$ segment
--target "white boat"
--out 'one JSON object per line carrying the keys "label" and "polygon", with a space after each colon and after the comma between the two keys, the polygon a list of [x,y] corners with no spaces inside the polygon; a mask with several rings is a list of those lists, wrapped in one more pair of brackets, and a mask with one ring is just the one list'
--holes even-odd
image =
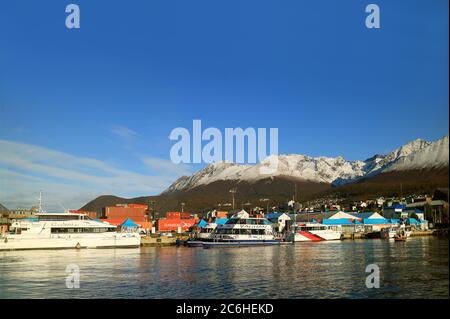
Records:
{"label": "white boat", "polygon": [[[314,241],[319,241],[340,240],[342,235],[340,231],[333,230],[329,226],[318,223],[297,223],[291,227],[291,231],[288,235],[286,239],[288,241],[293,241],[297,242]],[[294,233],[294,239],[292,237]]]}
{"label": "white boat", "polygon": [[230,218],[225,224],[217,226],[217,227],[210,239],[203,242],[203,247],[206,248],[219,247],[242,246],[277,245],[275,244],[280,244],[280,240],[276,240],[272,225],[266,218],[251,218],[247,216],[238,216]]}
{"label": "white boat", "polygon": [[89,218],[86,214],[67,213],[41,213],[37,214],[37,220],[14,220],[10,228],[10,233],[0,234],[0,250],[48,249],[77,248],[96,248],[119,247],[140,247],[140,235],[136,232],[118,232],[115,226]]}
{"label": "white boat", "polygon": [[192,247],[196,247],[203,246],[203,242],[211,239],[214,232],[217,227],[217,223],[210,223],[204,226],[200,231],[192,236],[186,243],[187,246]]}
{"label": "white boat", "polygon": [[210,223],[201,229],[201,231],[196,235],[196,239],[201,240],[206,240],[211,239],[214,232],[217,227],[217,224],[213,223]]}
{"label": "white boat", "polygon": [[383,228],[380,232],[380,235],[381,239],[393,239],[397,233],[398,231],[398,227],[385,227],[387,228]]}
{"label": "white boat", "polygon": [[410,237],[412,232],[411,229],[402,224],[400,227],[391,227],[383,228],[380,232],[380,237],[383,239],[394,239],[397,237],[403,237],[407,238]]}

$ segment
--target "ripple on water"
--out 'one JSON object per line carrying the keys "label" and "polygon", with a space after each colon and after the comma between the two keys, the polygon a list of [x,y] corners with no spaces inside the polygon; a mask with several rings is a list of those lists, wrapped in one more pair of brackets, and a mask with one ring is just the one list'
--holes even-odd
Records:
{"label": "ripple on water", "polygon": [[[335,242],[301,243],[276,247],[251,247],[216,249],[177,247],[149,247],[137,249],[63,250],[0,252],[0,298],[445,298],[449,298],[448,275],[448,240],[431,237],[413,238],[405,243],[376,240],[363,240]],[[380,289],[366,289],[366,265],[376,263],[380,269],[381,285]],[[65,285],[67,264],[78,264],[80,272],[80,289],[67,289]]]}

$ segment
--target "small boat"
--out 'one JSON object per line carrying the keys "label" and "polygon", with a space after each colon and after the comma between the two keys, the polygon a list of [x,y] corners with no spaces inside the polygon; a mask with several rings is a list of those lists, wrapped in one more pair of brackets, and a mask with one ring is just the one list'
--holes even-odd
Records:
{"label": "small boat", "polygon": [[385,227],[387,228],[383,228],[380,232],[380,237],[383,239],[393,239],[397,233],[398,232],[398,228],[394,227]]}
{"label": "small boat", "polygon": [[410,235],[411,233],[403,228],[402,228],[397,231],[397,232],[394,236],[394,241],[406,241],[406,240]]}

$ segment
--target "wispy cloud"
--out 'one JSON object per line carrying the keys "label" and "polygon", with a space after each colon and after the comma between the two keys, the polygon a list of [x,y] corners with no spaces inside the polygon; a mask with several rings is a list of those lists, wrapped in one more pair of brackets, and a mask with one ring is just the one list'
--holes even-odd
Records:
{"label": "wispy cloud", "polygon": [[127,127],[118,125],[120,126],[113,126],[110,130],[113,134],[123,139],[128,140],[132,140],[137,138],[141,135],[135,131]]}
{"label": "wispy cloud", "polygon": [[186,167],[179,166],[164,160],[147,157],[142,159],[143,167],[152,168],[149,174],[145,174],[123,169],[105,161],[84,157],[79,157],[56,150],[29,144],[0,140],[0,201],[8,207],[25,206],[35,203],[38,192],[42,190],[48,194],[46,202],[49,206],[47,210],[60,210],[62,205],[72,208],[78,208],[94,197],[103,194],[113,194],[127,197],[157,194],[163,190],[172,183],[175,177],[188,172]]}
{"label": "wispy cloud", "polygon": [[192,172],[190,166],[181,163],[179,164],[175,164],[169,160],[162,159],[156,158],[147,157],[142,159],[143,163],[154,173],[162,172],[166,174],[173,175],[190,175]]}

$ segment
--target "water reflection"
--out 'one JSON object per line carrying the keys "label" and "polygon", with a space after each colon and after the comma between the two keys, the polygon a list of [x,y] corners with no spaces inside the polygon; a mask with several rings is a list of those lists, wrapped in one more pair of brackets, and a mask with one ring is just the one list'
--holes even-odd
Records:
{"label": "water reflection", "polygon": [[[259,247],[212,249],[178,247],[151,247],[132,249],[64,250],[0,252],[0,298],[433,298],[449,298],[448,275],[448,239],[438,239],[433,237],[413,238],[406,243],[378,240],[363,240],[336,242],[301,243],[276,247]],[[381,289],[367,289],[365,285],[365,267],[373,263],[378,264],[381,272]],[[67,289],[65,285],[67,264],[77,264],[81,271],[80,289]]]}

